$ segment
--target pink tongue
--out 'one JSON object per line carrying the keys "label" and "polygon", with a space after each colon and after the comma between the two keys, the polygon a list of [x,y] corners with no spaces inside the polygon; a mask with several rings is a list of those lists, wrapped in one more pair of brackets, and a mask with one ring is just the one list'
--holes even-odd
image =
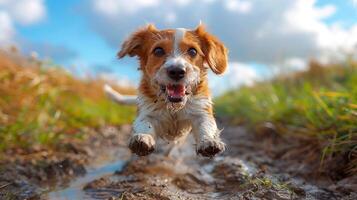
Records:
{"label": "pink tongue", "polygon": [[179,98],[184,96],[185,95],[184,86],[182,85],[171,85],[167,87],[169,96],[176,98]]}

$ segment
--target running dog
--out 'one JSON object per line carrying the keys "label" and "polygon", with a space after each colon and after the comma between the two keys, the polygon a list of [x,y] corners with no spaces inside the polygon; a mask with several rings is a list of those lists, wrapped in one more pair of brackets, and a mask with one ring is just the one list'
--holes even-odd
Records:
{"label": "running dog", "polygon": [[132,152],[140,156],[146,156],[154,151],[158,137],[168,141],[177,141],[192,132],[196,143],[196,153],[206,157],[212,157],[225,150],[225,145],[220,138],[220,131],[217,127],[213,113],[211,96],[209,91],[207,74],[209,69],[218,75],[224,73],[227,67],[227,47],[214,36],[207,32],[202,24],[192,30],[182,28],[159,30],[151,24],[133,33],[123,44],[118,54],[118,58],[137,56],[142,74],[137,96],[123,96],[106,84],[105,89],[106,94],[119,104],[137,104],[138,108],[137,116],[133,124],[133,134],[130,139],[129,146]]}

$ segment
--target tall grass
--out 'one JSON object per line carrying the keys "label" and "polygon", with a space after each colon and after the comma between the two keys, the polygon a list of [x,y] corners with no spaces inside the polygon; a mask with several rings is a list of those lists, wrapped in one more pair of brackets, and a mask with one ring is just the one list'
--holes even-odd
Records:
{"label": "tall grass", "polygon": [[339,64],[323,65],[313,61],[311,62],[307,71],[275,78],[274,80],[261,82],[251,87],[244,87],[227,93],[216,99],[216,111],[218,115],[228,116],[235,121],[241,123],[247,123],[253,126],[266,122],[272,122],[278,129],[279,133],[284,134],[297,134],[308,135],[317,139],[322,143],[321,162],[323,164],[327,158],[333,157],[337,155],[347,155],[350,163],[349,168],[350,172],[357,173],[357,62],[349,59],[346,63]]}
{"label": "tall grass", "polygon": [[[135,108],[127,106],[120,106],[107,99],[103,93],[102,88],[104,82],[101,80],[80,80],[58,68],[50,68],[41,62],[35,59],[24,58],[16,53],[10,53],[2,51],[0,53],[0,152],[9,148],[25,148],[36,144],[49,146],[65,137],[76,137],[81,134],[83,127],[96,127],[108,124],[117,125],[131,122],[135,112]],[[115,88],[123,93],[134,93],[134,89],[130,88],[119,88]]]}

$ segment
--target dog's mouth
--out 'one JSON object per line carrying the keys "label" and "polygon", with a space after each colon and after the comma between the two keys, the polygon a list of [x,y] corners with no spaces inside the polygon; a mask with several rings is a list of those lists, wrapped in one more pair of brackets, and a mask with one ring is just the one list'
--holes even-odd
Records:
{"label": "dog's mouth", "polygon": [[183,101],[185,96],[188,94],[186,85],[180,84],[171,84],[164,86],[163,84],[161,87],[162,91],[167,93],[167,98],[170,102],[174,103],[178,103]]}

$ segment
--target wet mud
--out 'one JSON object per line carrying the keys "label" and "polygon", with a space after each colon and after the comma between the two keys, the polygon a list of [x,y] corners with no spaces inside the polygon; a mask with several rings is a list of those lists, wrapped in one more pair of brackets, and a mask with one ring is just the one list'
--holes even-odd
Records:
{"label": "wet mud", "polygon": [[[98,129],[91,129],[85,130],[84,138],[72,139],[69,141],[62,141],[60,146],[51,148],[41,148],[34,146],[26,151],[20,150],[13,150],[6,152],[0,160],[0,199],[48,199],[47,194],[53,191],[62,190],[71,186],[70,184],[78,179],[92,175],[94,169],[102,168],[107,169],[109,164],[122,162],[130,157],[129,153],[126,149],[126,140],[132,128],[128,125],[117,128],[115,127],[105,127]],[[106,174],[114,172],[119,167],[113,167],[113,170],[107,170]]]}
{"label": "wet mud", "polygon": [[[266,126],[262,129],[253,133],[240,126],[225,126],[222,136],[227,145],[226,151],[222,154],[213,158],[204,158],[196,155],[193,139],[189,137],[187,142],[174,150],[168,157],[164,155],[165,142],[160,142],[153,154],[143,157],[132,155],[127,147],[127,143],[130,133],[130,126],[126,126],[126,128],[111,132],[93,141],[88,141],[88,145],[98,142],[97,147],[89,146],[81,144],[83,148],[89,148],[94,152],[84,154],[78,157],[90,154],[79,166],[81,172],[73,171],[77,168],[70,164],[82,162],[69,162],[67,169],[59,172],[51,172],[52,176],[62,176],[61,181],[54,181],[55,185],[41,180],[39,184],[28,178],[18,177],[17,182],[8,175],[9,181],[0,182],[0,193],[6,191],[8,195],[12,192],[11,188],[20,191],[13,196],[1,196],[10,199],[53,199],[57,200],[68,199],[184,199],[307,199],[357,199],[357,176],[336,176],[320,168],[320,157],[318,145],[309,139],[285,137],[276,134],[270,126]],[[38,170],[28,172],[39,177],[49,176]],[[22,181],[28,181],[22,185]]]}
{"label": "wet mud", "polygon": [[[353,176],[336,182],[327,176],[319,174],[313,168],[319,166],[319,156],[307,154],[318,154],[312,142],[307,143],[303,140],[289,140],[276,136],[264,133],[264,135],[250,134],[242,127],[226,127],[223,133],[223,137],[228,147],[225,153],[210,159],[197,156],[194,150],[195,146],[191,137],[186,144],[176,149],[168,158],[158,151],[147,157],[132,156],[125,166],[113,173],[84,184],[82,192],[87,199],[282,199],[357,199],[356,180]],[[350,184],[341,184],[341,181],[347,182]]]}

